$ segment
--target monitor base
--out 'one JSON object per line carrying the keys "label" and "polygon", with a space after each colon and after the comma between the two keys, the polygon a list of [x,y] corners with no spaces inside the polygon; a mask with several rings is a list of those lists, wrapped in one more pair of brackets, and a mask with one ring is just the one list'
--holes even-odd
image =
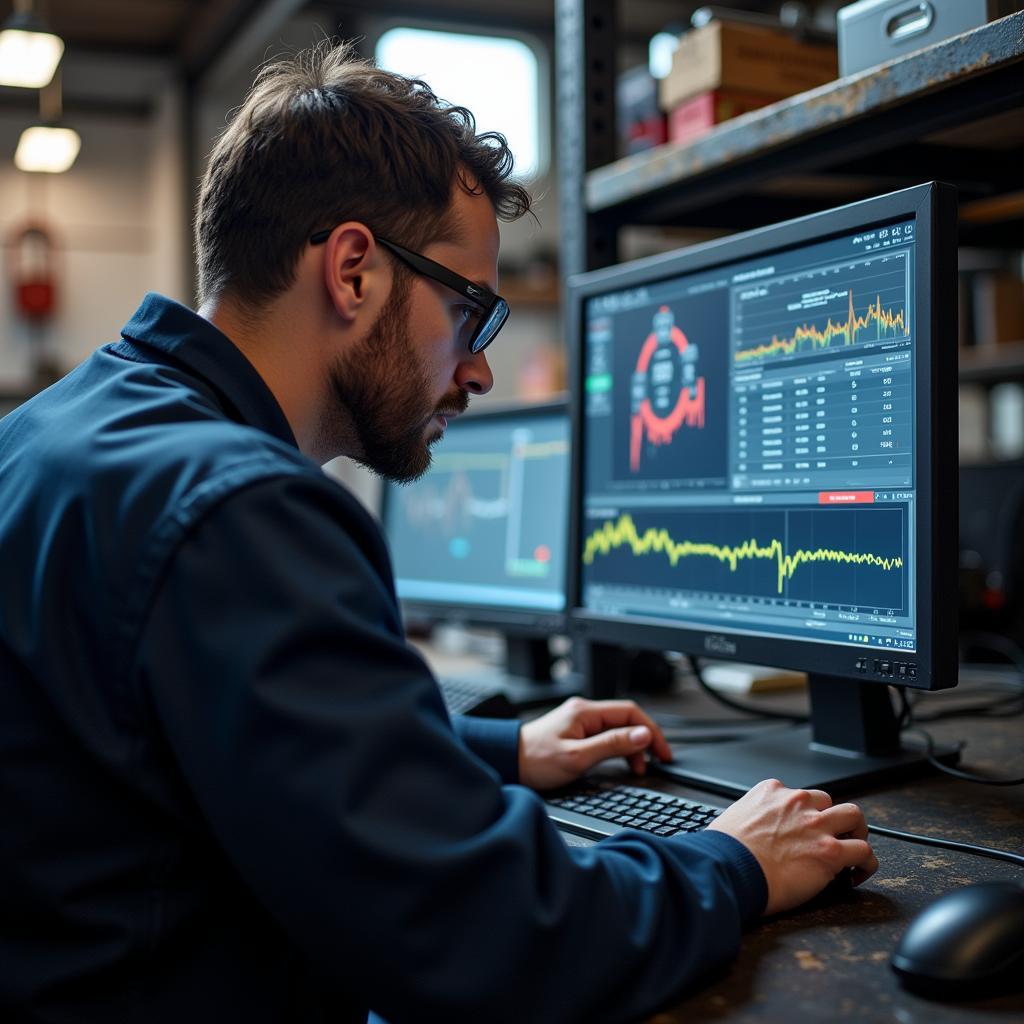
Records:
{"label": "monitor base", "polygon": [[[678,746],[672,748],[676,759],[672,764],[657,764],[657,771],[679,782],[732,796],[742,795],[764,778],[777,778],[790,788],[821,789],[833,796],[867,788],[889,780],[904,780],[909,776],[934,770],[924,750],[902,745],[886,752],[869,754],[831,747],[813,742],[811,725],[772,729],[764,735],[734,742]],[[936,745],[933,756],[942,763],[955,764],[959,757],[958,748]]]}

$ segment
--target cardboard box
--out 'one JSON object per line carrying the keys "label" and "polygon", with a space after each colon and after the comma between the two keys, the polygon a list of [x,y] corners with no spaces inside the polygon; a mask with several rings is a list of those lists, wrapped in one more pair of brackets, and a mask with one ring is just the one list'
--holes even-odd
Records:
{"label": "cardboard box", "polygon": [[671,72],[660,82],[659,98],[662,109],[670,111],[680,103],[700,93],[721,89],[762,94],[779,99],[825,84],[837,78],[837,59],[834,47],[798,41],[782,31],[730,22],[715,21],[684,34],[674,55]]}
{"label": "cardboard box", "polygon": [[674,108],[668,117],[668,137],[670,142],[689,142],[705,134],[720,123],[773,102],[772,98],[760,94],[721,89],[704,92],[685,101]]}

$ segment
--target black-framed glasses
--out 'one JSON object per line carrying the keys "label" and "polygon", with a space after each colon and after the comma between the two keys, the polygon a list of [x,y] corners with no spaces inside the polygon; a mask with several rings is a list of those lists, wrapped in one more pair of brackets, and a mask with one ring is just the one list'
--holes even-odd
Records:
{"label": "black-framed glasses", "polygon": [[[509,306],[505,299],[490,290],[467,279],[439,263],[378,235],[375,239],[415,272],[444,285],[466,298],[482,311],[475,322],[473,330],[467,340],[469,350],[473,355],[483,351],[494,339],[508,318]],[[310,236],[310,243],[316,245],[326,242],[334,228],[320,231]]]}

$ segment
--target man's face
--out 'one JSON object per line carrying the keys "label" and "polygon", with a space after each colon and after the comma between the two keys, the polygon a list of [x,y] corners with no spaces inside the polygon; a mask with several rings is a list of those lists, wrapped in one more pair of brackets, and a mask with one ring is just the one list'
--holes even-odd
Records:
{"label": "man's face", "polygon": [[[338,358],[330,374],[331,397],[351,427],[358,450],[347,453],[378,474],[397,482],[408,482],[422,475],[430,466],[429,446],[441,438],[448,419],[466,410],[470,394],[485,394],[494,383],[484,353],[469,353],[464,327],[467,300],[454,290],[396,265],[390,297],[364,338]],[[457,187],[453,193],[452,214],[458,230],[456,239],[424,246],[423,254],[463,276],[497,290],[498,229],[493,207],[486,195],[472,195]]]}
{"label": "man's face", "polygon": [[454,389],[438,399],[426,361],[413,343],[410,325],[411,275],[403,275],[402,282],[392,293],[392,297],[361,344],[338,359],[329,379],[334,399],[344,407],[352,422],[361,453],[356,460],[385,478],[397,482],[410,482],[425,473],[431,462],[429,446],[441,439],[444,432],[436,416],[460,414],[468,407],[469,395],[464,389]]}

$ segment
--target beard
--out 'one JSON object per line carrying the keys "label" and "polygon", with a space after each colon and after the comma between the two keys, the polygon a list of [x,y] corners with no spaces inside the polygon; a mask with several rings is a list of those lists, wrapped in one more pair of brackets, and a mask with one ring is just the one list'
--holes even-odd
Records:
{"label": "beard", "polygon": [[429,377],[408,329],[409,283],[397,283],[393,295],[362,342],[338,358],[328,375],[333,409],[320,433],[346,436],[351,443],[341,445],[341,449],[373,472],[395,483],[408,483],[420,478],[431,465],[430,446],[441,439],[443,432],[438,429],[428,436],[427,429],[433,417],[442,412],[463,412],[468,405],[468,395],[460,389],[437,402],[430,394]]}

